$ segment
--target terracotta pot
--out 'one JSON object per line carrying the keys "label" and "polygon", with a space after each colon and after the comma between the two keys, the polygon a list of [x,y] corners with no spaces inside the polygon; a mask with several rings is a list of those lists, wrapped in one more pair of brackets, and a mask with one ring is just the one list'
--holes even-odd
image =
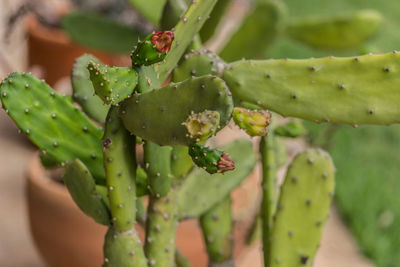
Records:
{"label": "terracotta pot", "polygon": [[110,65],[125,65],[129,64],[129,60],[128,56],[123,55],[114,55],[90,50],[72,42],[64,31],[60,29],[47,27],[43,25],[33,16],[27,19],[28,51],[28,63],[29,67],[35,66],[39,66],[43,72],[43,77],[49,85],[53,85],[60,79],[66,76],[69,76],[75,59],[85,53],[89,53],[99,58],[104,63]]}
{"label": "terracotta pot", "polygon": [[[30,226],[34,241],[42,257],[50,267],[88,267],[101,266],[103,259],[102,245],[107,228],[94,222],[91,218],[85,215],[74,203],[67,190],[62,184],[51,179],[46,171],[42,167],[36,154],[28,166],[27,177],[27,192]],[[207,267],[207,256],[201,232],[196,220],[189,220],[179,224],[177,235],[177,245],[181,251],[190,261],[194,267]],[[234,214],[240,217],[235,225],[235,257],[237,258],[244,254],[244,244],[245,234],[250,222],[242,216],[248,212],[241,210],[245,207],[253,206],[255,200],[254,188],[257,184],[255,174],[246,180],[243,185],[233,193],[234,203]],[[138,229],[142,237],[143,231]]]}

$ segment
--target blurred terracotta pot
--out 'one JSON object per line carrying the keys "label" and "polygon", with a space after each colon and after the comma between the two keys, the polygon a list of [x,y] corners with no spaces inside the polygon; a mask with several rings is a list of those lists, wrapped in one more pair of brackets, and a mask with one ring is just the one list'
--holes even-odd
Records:
{"label": "blurred terracotta pot", "polygon": [[[60,183],[50,178],[48,174],[43,168],[36,154],[28,166],[27,177],[27,195],[30,226],[32,235],[39,252],[47,264],[51,267],[90,267],[101,266],[103,259],[102,248],[107,227],[98,224],[79,209],[73,201],[65,187]],[[179,224],[177,235],[177,245],[181,251],[195,267],[207,267],[207,256],[201,231],[196,220],[189,220]],[[248,214],[240,209],[248,209],[249,205],[253,205],[255,200],[254,195],[257,184],[255,174],[246,180],[242,186],[233,192],[234,204],[234,214]],[[248,251],[244,246],[245,234],[250,224],[249,220],[239,219],[235,226],[234,238],[235,242],[235,258],[240,257]],[[141,236],[143,239],[143,231],[138,229]]]}
{"label": "blurred terracotta pot", "polygon": [[61,78],[69,76],[73,65],[76,58],[85,53],[89,53],[94,55],[100,59],[103,63],[110,65],[124,65],[129,64],[129,58],[126,56],[108,54],[90,50],[72,42],[64,31],[60,29],[47,27],[43,25],[33,16],[32,16],[27,19],[28,51],[28,63],[29,67],[35,66],[39,66],[44,75],[43,77],[49,85],[53,85]]}

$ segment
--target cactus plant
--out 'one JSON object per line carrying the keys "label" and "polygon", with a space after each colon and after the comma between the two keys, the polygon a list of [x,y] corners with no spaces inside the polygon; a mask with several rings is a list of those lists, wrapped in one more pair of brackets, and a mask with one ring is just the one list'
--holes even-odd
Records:
{"label": "cactus plant", "polygon": [[[90,117],[104,124],[104,129],[98,127],[66,97],[57,94],[47,85],[30,74],[12,73],[0,83],[0,95],[3,107],[23,132],[46,154],[44,160],[50,166],[55,162],[66,168],[64,182],[80,209],[96,221],[109,227],[104,243],[104,266],[132,267],[190,265],[175,245],[176,228],[179,222],[188,218],[196,218],[200,221],[209,255],[209,266],[233,266],[232,245],[233,223],[230,194],[252,171],[257,161],[252,142],[245,140],[235,141],[221,148],[216,147],[210,138],[227,125],[232,117],[236,124],[257,140],[262,136],[259,145],[263,178],[262,187],[263,197],[256,226],[262,229],[264,265],[293,267],[311,265],[328,214],[334,187],[334,167],[329,155],[319,150],[309,150],[298,155],[289,168],[280,195],[276,183],[276,171],[286,160],[282,139],[286,137],[295,138],[305,133],[297,120],[279,126],[278,120],[269,121],[277,114],[309,120],[358,124],[386,124],[399,123],[398,90],[400,80],[397,76],[400,59],[397,53],[346,58],[329,58],[294,60],[244,60],[228,63],[213,53],[202,49],[193,52],[189,49],[199,45],[199,35],[207,40],[215,28],[201,29],[218,1],[214,0],[179,1],[169,0],[164,10],[164,0],[151,3],[157,8],[151,13],[143,1],[129,1],[154,23],[166,25],[176,21],[174,28],[154,32],[138,43],[131,55],[132,63],[131,67],[112,67],[104,65],[94,57],[86,55],[78,59],[72,73],[75,100]],[[268,28],[272,35],[266,36],[265,45],[282,31],[281,14],[282,2],[265,0],[255,3],[269,9]],[[240,29],[222,54],[222,58],[233,60],[227,51],[242,49],[249,44],[257,48],[247,51],[251,57],[265,48],[251,42],[250,37],[243,41]],[[254,10],[244,24],[242,29],[253,28],[260,16],[259,8]],[[144,154],[143,165],[136,159],[137,140],[142,140]],[[217,22],[228,1],[221,1],[211,20]],[[144,225],[146,237],[143,246],[135,227],[137,223]],[[355,31],[357,22],[336,30],[348,32]],[[140,198],[148,195],[149,201],[146,216]],[[290,32],[314,28],[306,25],[291,26]],[[253,32],[263,32],[261,22]],[[320,21],[317,28],[333,22]],[[252,31],[243,30],[248,36]]]}

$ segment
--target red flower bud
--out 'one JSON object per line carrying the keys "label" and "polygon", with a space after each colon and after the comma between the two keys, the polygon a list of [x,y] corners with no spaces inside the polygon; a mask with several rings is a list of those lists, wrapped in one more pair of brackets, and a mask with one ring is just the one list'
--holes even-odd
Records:
{"label": "red flower bud", "polygon": [[169,52],[171,48],[172,43],[174,39],[174,35],[172,31],[159,31],[161,32],[156,32],[152,37],[152,43],[156,48],[158,52],[165,53]]}
{"label": "red flower bud", "polygon": [[223,153],[220,158],[217,164],[218,171],[219,173],[223,173],[227,171],[230,171],[235,169],[235,165],[234,163],[226,153]]}

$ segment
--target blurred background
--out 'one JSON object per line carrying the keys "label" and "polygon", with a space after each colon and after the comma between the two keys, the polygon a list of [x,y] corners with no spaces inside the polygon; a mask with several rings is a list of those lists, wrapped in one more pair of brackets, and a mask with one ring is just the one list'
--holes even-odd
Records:
{"label": "blurred background", "polygon": [[[337,183],[334,209],[327,226],[315,266],[320,267],[372,266],[393,267],[400,266],[400,155],[400,125],[383,127],[365,126],[356,127],[305,122],[309,133],[305,140],[307,145],[322,147],[330,152],[337,167]],[[153,14],[148,14],[132,9],[125,0],[0,0],[0,79],[14,71],[29,71],[44,79],[59,92],[70,93],[69,74],[75,58],[86,52],[94,54],[107,64],[116,65],[129,65],[129,52],[138,38],[151,31],[159,10],[154,10]],[[360,44],[339,49],[321,49],[287,33],[269,35],[268,30],[254,42],[262,42],[262,49],[257,50],[257,54],[235,53],[222,49],[225,60],[232,61],[243,57],[266,58],[298,58],[319,57],[332,55],[342,56],[389,52],[400,48],[400,3],[396,0],[339,0],[331,1],[309,0],[281,0],[286,6],[284,23],[291,23],[311,16],[320,18],[345,15],[362,10],[372,10],[379,13],[382,19],[375,32]],[[4,212],[0,219],[0,267],[38,267],[45,266],[36,249],[30,234],[25,193],[25,176],[27,164],[36,149],[19,132],[4,111],[0,109],[0,209]],[[211,50],[220,51],[229,38],[255,9],[255,1],[231,1],[224,18],[216,30],[217,34],[206,42],[206,46]]]}

